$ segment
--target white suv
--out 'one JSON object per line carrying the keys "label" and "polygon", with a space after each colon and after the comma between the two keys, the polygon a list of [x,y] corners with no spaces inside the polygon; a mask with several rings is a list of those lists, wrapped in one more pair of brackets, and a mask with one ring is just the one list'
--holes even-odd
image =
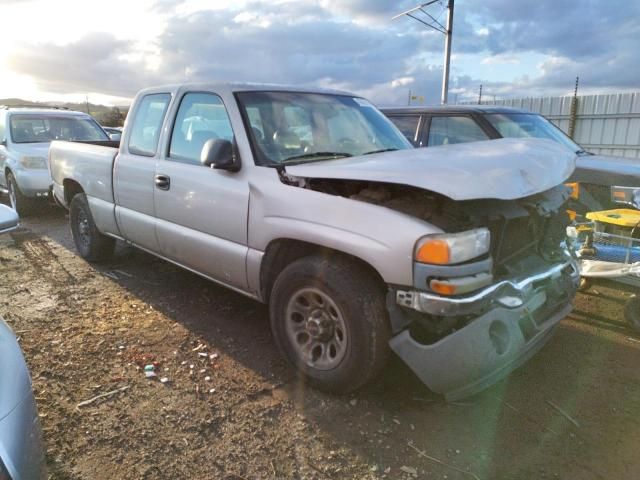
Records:
{"label": "white suv", "polygon": [[9,194],[11,205],[22,217],[35,212],[44,206],[51,182],[47,161],[49,144],[53,140],[65,140],[95,142],[109,142],[109,137],[90,115],[59,108],[10,107],[0,106],[0,190]]}

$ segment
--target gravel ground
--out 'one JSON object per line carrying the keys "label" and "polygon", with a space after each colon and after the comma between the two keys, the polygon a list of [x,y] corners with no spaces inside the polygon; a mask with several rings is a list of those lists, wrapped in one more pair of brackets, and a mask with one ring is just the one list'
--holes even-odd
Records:
{"label": "gravel ground", "polygon": [[[50,473],[52,479],[229,479],[288,478],[313,479],[544,479],[640,479],[640,339],[627,329],[621,316],[625,294],[598,286],[577,298],[575,312],[562,322],[554,338],[537,356],[507,379],[479,396],[449,405],[430,392],[397,360],[393,360],[379,381],[353,396],[335,397],[305,388],[281,359],[270,337],[267,308],[139,251],[120,245],[113,261],[93,266],[76,257],[62,210],[52,210],[38,219],[25,219],[22,229],[0,239],[0,312],[18,334],[32,373],[44,434]],[[156,361],[156,379],[146,379],[143,366]],[[124,390],[81,407],[78,403],[117,389]]]}

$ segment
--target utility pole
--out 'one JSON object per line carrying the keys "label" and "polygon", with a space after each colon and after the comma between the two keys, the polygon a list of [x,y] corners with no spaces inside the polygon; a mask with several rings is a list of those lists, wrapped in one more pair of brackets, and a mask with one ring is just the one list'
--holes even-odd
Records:
{"label": "utility pole", "polygon": [[407,107],[408,106],[410,106],[411,102],[411,90],[409,90],[408,99]]}
{"label": "utility pole", "polygon": [[579,81],[579,77],[577,75],[576,79],[575,84],[574,94],[572,98],[570,109],[570,118],[568,132],[568,136],[572,139],[574,138],[576,121],[577,113],[578,99],[577,94]]}
{"label": "utility pole", "polygon": [[446,26],[445,41],[444,67],[443,76],[441,102],[445,106],[448,102],[448,91],[449,79],[450,63],[453,21],[454,0],[449,0],[447,9],[448,9]]}
{"label": "utility pole", "polygon": [[478,104],[480,105],[482,101],[482,85],[481,83],[479,89]]}
{"label": "utility pole", "polygon": [[91,115],[90,114],[89,105],[88,99],[88,95],[87,94],[85,98],[86,102],[86,106],[87,114]]}
{"label": "utility pole", "polygon": [[448,0],[447,7],[447,17],[446,26],[444,26],[433,16],[424,9],[440,0],[431,0],[392,17],[392,21],[403,16],[408,16],[424,25],[445,35],[444,61],[442,87],[441,100],[441,104],[447,104],[448,100],[450,62],[452,38],[454,0]]}

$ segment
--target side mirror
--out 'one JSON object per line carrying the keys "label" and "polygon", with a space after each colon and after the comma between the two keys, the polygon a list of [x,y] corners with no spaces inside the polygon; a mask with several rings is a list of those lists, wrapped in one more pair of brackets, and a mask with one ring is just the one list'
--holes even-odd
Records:
{"label": "side mirror", "polygon": [[119,133],[109,133],[108,135],[111,141],[120,141],[121,139],[121,134]]}
{"label": "side mirror", "polygon": [[237,162],[234,152],[234,147],[230,141],[223,139],[210,139],[204,143],[201,153],[201,164],[208,167],[218,169],[230,171],[239,171],[239,162]]}
{"label": "side mirror", "polygon": [[16,229],[19,224],[19,218],[17,212],[5,205],[0,204],[0,234],[9,232]]}

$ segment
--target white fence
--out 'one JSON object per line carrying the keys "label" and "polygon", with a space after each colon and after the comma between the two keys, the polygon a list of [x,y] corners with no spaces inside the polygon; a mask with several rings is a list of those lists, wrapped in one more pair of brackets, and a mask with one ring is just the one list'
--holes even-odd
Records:
{"label": "white fence", "polygon": [[[595,153],[636,158],[640,159],[640,92],[634,93],[577,96],[577,107],[575,113],[574,140],[586,150]],[[493,104],[521,108],[542,114],[565,132],[569,133],[572,115],[571,109],[572,97],[548,97],[546,98],[529,98],[501,100],[482,102],[484,104]]]}

